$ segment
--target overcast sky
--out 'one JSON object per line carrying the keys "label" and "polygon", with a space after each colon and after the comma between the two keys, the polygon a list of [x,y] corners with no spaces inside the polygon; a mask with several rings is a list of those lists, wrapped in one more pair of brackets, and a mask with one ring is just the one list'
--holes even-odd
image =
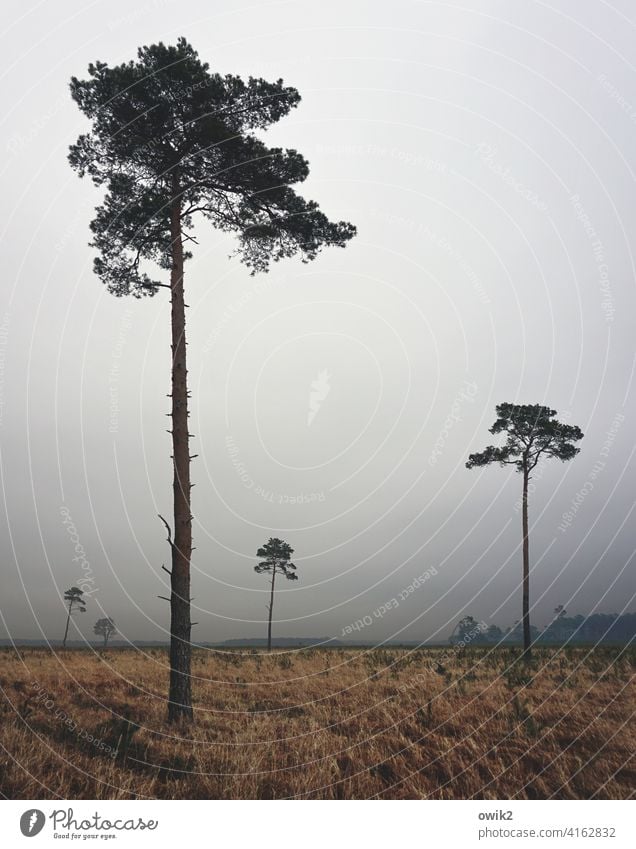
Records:
{"label": "overcast sky", "polygon": [[580,455],[567,465],[554,461],[536,470],[530,502],[533,623],[544,626],[558,603],[573,613],[634,611],[634,423],[636,156],[636,12],[630,2],[448,0],[444,2],[171,2],[20,2],[4,4],[2,53],[3,278],[0,311],[0,427],[3,494],[1,636],[61,638],[64,629],[63,590],[90,578],[88,612],[75,620],[87,638],[97,617],[111,615],[127,639],[167,639],[167,546],[157,513],[171,513],[169,411],[169,305],[166,291],[142,302],[111,297],[93,274],[89,224],[100,193],[67,166],[67,147],[89,126],[68,95],[70,75],[85,77],[89,61],[128,62],[139,45],[187,37],[213,71],[284,80],[302,93],[301,106],[266,134],[270,143],[296,148],[309,159],[312,174],[300,190],[333,218],[355,222],[359,234],[346,249],[328,249],[309,266],[292,259],[255,278],[232,257],[232,237],[198,226],[199,245],[186,270],[194,464],[193,636],[201,641],[265,635],[267,577],[254,573],[255,550],[272,535],[292,544],[300,581],[280,586],[275,603],[275,636],[341,636],[349,624],[364,620],[360,639],[444,639],[463,614],[506,626],[521,618],[521,477],[508,469],[465,470],[467,455],[494,440],[488,432],[498,402],[546,403],[585,432]]}

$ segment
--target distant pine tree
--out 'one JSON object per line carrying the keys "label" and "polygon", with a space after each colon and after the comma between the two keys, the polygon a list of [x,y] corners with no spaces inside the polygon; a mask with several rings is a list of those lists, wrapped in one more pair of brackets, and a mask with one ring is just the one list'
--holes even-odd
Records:
{"label": "distant pine tree", "polygon": [[64,649],[66,646],[69,627],[71,616],[75,611],[82,612],[86,612],[85,602],[83,598],[84,592],[77,587],[74,586],[65,591],[64,598],[65,603],[68,605],[68,611],[65,632],[62,645]]}
{"label": "distant pine tree", "polygon": [[272,640],[272,617],[276,574],[279,573],[289,580],[297,580],[296,567],[290,559],[294,551],[288,543],[277,538],[270,538],[268,542],[257,551],[257,557],[264,559],[253,568],[258,573],[266,573],[271,574],[271,584],[268,623],[267,650],[271,652]]}

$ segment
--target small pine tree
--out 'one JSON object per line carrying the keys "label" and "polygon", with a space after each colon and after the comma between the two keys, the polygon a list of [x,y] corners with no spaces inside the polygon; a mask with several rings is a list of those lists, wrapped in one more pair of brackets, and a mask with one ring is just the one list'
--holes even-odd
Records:
{"label": "small pine tree", "polygon": [[254,568],[257,573],[266,573],[271,574],[271,582],[268,624],[267,651],[271,652],[272,624],[272,619],[276,573],[280,573],[288,580],[297,580],[296,567],[290,560],[294,551],[288,543],[277,538],[270,538],[268,542],[257,551],[257,557],[264,558]]}
{"label": "small pine tree", "polygon": [[77,587],[74,586],[65,591],[64,598],[65,603],[68,605],[68,611],[65,632],[62,645],[64,649],[66,646],[71,614],[76,611],[82,612],[86,612],[85,602],[83,598],[84,592]]}

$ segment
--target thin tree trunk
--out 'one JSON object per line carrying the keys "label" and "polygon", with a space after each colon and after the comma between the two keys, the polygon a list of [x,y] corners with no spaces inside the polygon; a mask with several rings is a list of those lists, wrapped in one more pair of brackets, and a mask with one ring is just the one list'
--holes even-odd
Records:
{"label": "thin tree trunk", "polygon": [[65,648],[66,646],[67,638],[69,627],[71,612],[71,607],[69,603],[69,608],[67,618],[65,633],[63,640],[63,646],[61,647]]}
{"label": "thin tree trunk", "polygon": [[531,639],[529,605],[529,549],[528,526],[528,486],[529,474],[528,469],[524,467],[523,478],[522,517],[523,547],[523,591],[522,612],[523,624],[524,656],[529,660],[531,652]]}
{"label": "thin tree trunk", "polygon": [[190,488],[190,469],[185,324],[185,312],[183,274],[183,252],[181,226],[181,201],[177,176],[173,174],[172,183],[171,230],[172,252],[171,285],[172,371],[172,411],[174,537],[172,548],[171,591],[171,614],[170,675],[168,721],[193,720],[190,670],[191,666],[190,568],[192,546]]}
{"label": "thin tree trunk", "polygon": [[272,618],[274,598],[274,590],[276,570],[276,566],[274,566],[272,577],[270,600],[269,611],[268,634],[267,651],[271,653],[272,625]]}

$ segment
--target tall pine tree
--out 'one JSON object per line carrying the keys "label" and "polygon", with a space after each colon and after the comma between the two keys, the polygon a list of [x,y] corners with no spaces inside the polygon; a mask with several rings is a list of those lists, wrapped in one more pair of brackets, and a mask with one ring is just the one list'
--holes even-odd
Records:
{"label": "tall pine tree", "polygon": [[[204,216],[214,228],[237,234],[237,255],[253,272],[266,271],[272,261],[299,254],[303,261],[312,261],[323,246],[344,246],[356,233],[351,223],[329,221],[315,202],[303,199],[290,187],[308,177],[308,162],[295,150],[267,147],[252,131],[265,129],[289,113],[301,101],[298,92],[282,83],[213,73],[183,37],[173,47],[160,44],[139,48],[136,60],[111,68],[101,61],[88,66],[89,79],[71,81],[71,95],[93,126],[70,148],[69,163],[82,176],[89,175],[97,186],[106,186],[106,195],[91,225],[96,250],[95,271],[113,295],[154,296],[162,286],[170,290],[172,339],[172,412],[174,536],[169,533],[172,555],[169,720],[192,719],[191,676],[190,564],[192,548],[190,463],[184,293],[184,262],[192,255],[183,249],[195,216]],[[169,273],[169,284],[148,273],[148,259]]]}
{"label": "tall pine tree", "polygon": [[582,439],[584,435],[578,426],[563,424],[556,419],[557,411],[543,405],[518,405],[510,403],[503,403],[496,406],[497,418],[489,430],[494,435],[502,433],[506,435],[506,442],[500,446],[488,446],[481,452],[470,454],[465,466],[470,469],[496,463],[502,466],[511,465],[522,475],[522,611],[524,654],[526,661],[531,657],[531,634],[529,597],[530,586],[528,507],[528,487],[532,472],[543,458],[555,458],[565,462],[575,457],[581,450],[573,444]]}

